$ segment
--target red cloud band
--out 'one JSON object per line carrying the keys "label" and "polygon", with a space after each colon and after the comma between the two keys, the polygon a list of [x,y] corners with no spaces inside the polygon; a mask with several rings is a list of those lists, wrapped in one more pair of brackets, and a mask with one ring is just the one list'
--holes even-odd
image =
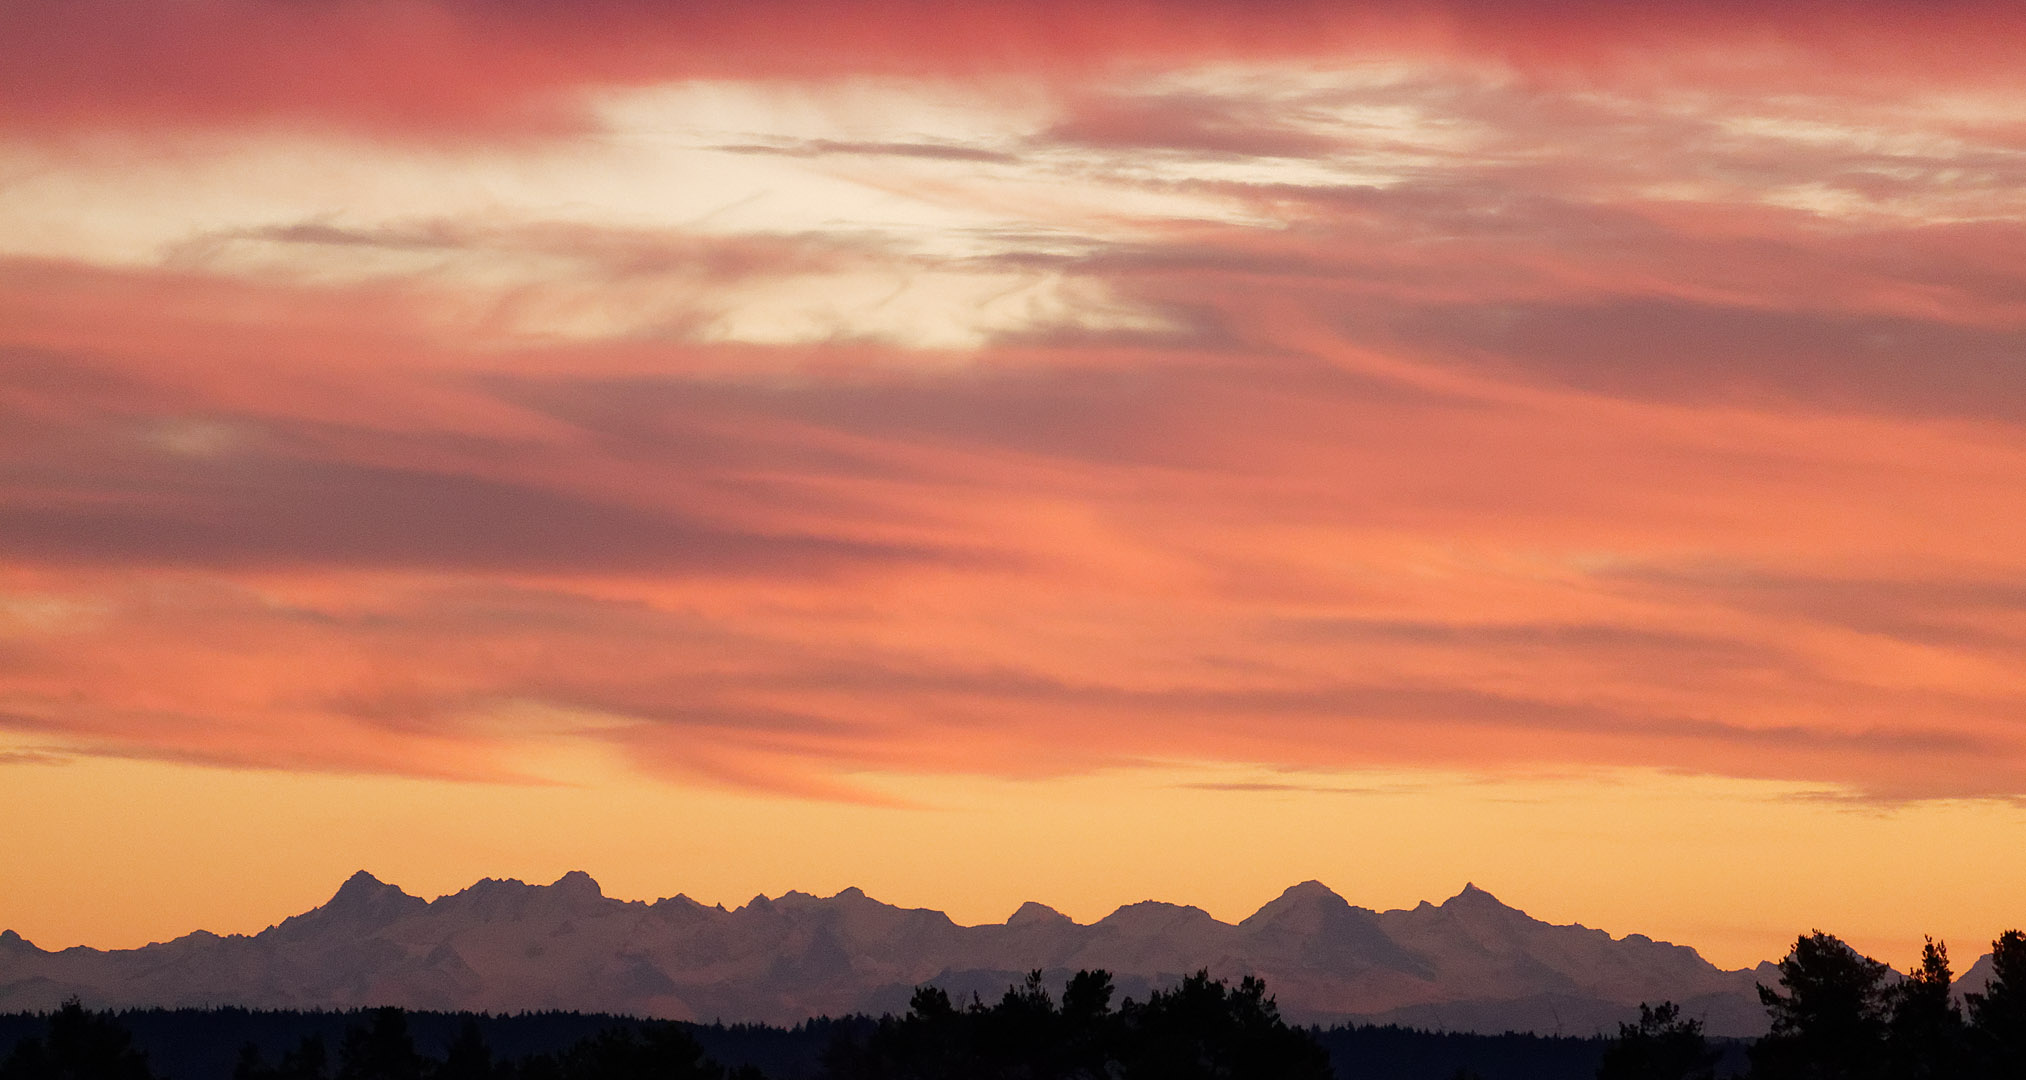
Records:
{"label": "red cloud band", "polygon": [[2026,13],[2008,3],[1569,3],[1525,4],[1488,0],[1347,4],[1314,0],[1100,0],[999,0],[960,4],[905,0],[854,3],[769,0],[732,4],[434,2],[412,4],[211,0],[147,5],[81,0],[10,4],[0,11],[0,127],[37,134],[245,126],[336,128],[383,134],[488,137],[554,133],[583,124],[579,91],[703,78],[822,79],[850,75],[1059,77],[1214,60],[1337,62],[1376,57],[1496,65],[1530,76],[1632,85],[1711,80],[1728,88],[1834,88],[1872,95],[2008,80],[2026,34]]}

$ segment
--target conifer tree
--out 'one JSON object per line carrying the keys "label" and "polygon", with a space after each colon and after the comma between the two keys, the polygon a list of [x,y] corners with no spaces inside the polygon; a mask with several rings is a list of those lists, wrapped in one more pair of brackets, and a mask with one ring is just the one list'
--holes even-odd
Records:
{"label": "conifer tree", "polygon": [[1886,1047],[1890,1001],[1885,981],[1891,969],[1856,952],[1836,937],[1819,931],[1800,937],[1787,957],[1779,963],[1779,983],[1786,993],[1761,985],[1757,991],[1772,1020],[1771,1031],[1750,1050],[1754,1080],[1880,1080],[1887,1076]]}
{"label": "conifer tree", "polygon": [[2018,930],[2006,930],[1993,943],[1993,975],[1984,992],[1966,995],[1976,1049],[1989,1076],[2011,1078],[2026,1077],[2026,934]]}
{"label": "conifer tree", "polygon": [[1681,1018],[1679,1006],[1669,1001],[1654,1007],[1641,1003],[1639,1022],[1620,1025],[1618,1038],[1606,1051],[1597,1075],[1599,1080],[1708,1080],[1713,1074],[1712,1067],[1719,1055],[1709,1048],[1699,1020]]}
{"label": "conifer tree", "polygon": [[1966,1075],[1963,1015],[1951,995],[1952,977],[1945,945],[1928,938],[1924,946],[1922,960],[1893,990],[1888,1039],[1890,1069],[1896,1080],[1952,1080]]}

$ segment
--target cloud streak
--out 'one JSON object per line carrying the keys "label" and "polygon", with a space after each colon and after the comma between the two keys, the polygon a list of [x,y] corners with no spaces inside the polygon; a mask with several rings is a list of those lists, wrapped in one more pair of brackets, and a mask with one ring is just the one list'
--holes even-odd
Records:
{"label": "cloud streak", "polygon": [[1960,81],[2003,82],[2024,25],[2013,6],[1991,2],[1743,5],[1717,0],[1630,11],[1602,0],[1542,7],[1491,0],[1392,3],[1351,8],[1312,0],[1279,0],[1265,8],[1219,0],[1167,3],[998,0],[957,10],[916,0],[860,5],[778,0],[723,7],[675,7],[617,0],[556,8],[446,0],[389,11],[362,4],[300,6],[205,0],[137,13],[109,1],[11,10],[0,27],[11,54],[0,88],[11,128],[41,133],[159,125],[250,126],[329,124],[386,134],[485,137],[564,134],[586,126],[581,91],[701,78],[832,79],[859,75],[933,77],[992,75],[1082,77],[1119,66],[1167,67],[1223,61],[1340,61],[1352,57],[1500,65],[1554,79],[1657,81],[1728,77],[1734,85],[1844,85],[1850,70],[1866,71],[1864,92],[1884,97],[1944,70]]}
{"label": "cloud streak", "polygon": [[2017,17],[1966,4],[1904,9],[1917,48],[1964,52],[1911,106],[1896,96],[1915,74],[1871,21],[1808,5],[1694,5],[1600,22],[1588,6],[1400,5],[1358,14],[1292,2],[1264,19],[1221,4],[865,8],[754,4],[732,9],[196,5],[118,21],[86,4],[71,23],[22,7],[0,29],[0,149],[12,170],[0,254],[0,713],[35,742],[0,763],[95,753],[252,767],[576,783],[543,763],[574,755],[677,780],[878,802],[869,773],[1051,776],[1148,761],[1234,761],[1302,771],[1394,766],[1485,772],[1642,766],[1826,784],[1868,799],[2026,795],[2022,526],[2026,132],[2010,117],[2017,76],[1996,58]]}

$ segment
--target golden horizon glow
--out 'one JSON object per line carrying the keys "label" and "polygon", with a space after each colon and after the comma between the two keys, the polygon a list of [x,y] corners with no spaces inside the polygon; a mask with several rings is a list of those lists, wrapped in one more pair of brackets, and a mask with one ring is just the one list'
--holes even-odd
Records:
{"label": "golden horizon glow", "polygon": [[[1917,962],[1923,933],[1947,940],[1964,968],[2011,922],[2026,874],[1990,857],[2026,820],[2026,809],[1986,802],[1941,801],[1891,809],[1848,804],[1818,786],[1622,771],[1602,775],[1489,778],[1421,771],[1289,773],[1210,763],[1164,763],[1050,780],[866,777],[869,785],[913,800],[903,808],[775,798],[729,787],[674,787],[649,780],[530,786],[215,769],[153,762],[97,760],[25,771],[0,794],[0,813],[53,823],[0,840],[14,882],[60,881],[74,891],[17,895],[6,924],[40,947],[131,948],[193,932],[252,933],[322,903],[359,868],[431,900],[492,876],[545,884],[572,870],[587,870],[613,898],[649,901],[678,894],[727,908],[793,890],[827,896],[852,886],[885,903],[942,910],[963,925],[1000,922],[1031,899],[1087,924],[1141,899],[1193,905],[1234,923],[1300,880],[1318,879],[1356,905],[1383,910],[1441,901],[1472,882],[1537,918],[1675,941],[1732,970],[1780,958],[1797,932],[1823,927],[1901,968]],[[81,783],[103,794],[97,803],[47,811]],[[82,839],[106,856],[81,869],[73,848]]]}

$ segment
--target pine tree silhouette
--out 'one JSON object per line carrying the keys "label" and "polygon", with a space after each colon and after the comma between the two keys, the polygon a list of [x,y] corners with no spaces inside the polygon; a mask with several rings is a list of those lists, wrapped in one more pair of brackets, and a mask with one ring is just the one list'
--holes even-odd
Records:
{"label": "pine tree silhouette", "polygon": [[1993,977],[1984,991],[1967,995],[1972,1033],[1976,1051],[1988,1076],[2008,1078],[2026,1077],[2026,933],[2008,929],[1993,942]]}
{"label": "pine tree silhouette", "polygon": [[1617,1039],[1606,1052],[1597,1074],[1598,1080],[1709,1080],[1718,1054],[1710,1049],[1698,1020],[1681,1018],[1679,1007],[1670,1001],[1656,1006],[1640,1004],[1640,1018],[1637,1024],[1621,1024]]}
{"label": "pine tree silhouette", "polygon": [[1760,984],[1759,994],[1772,1019],[1771,1032],[1750,1050],[1754,1080],[1870,1080],[1885,1077],[1889,998],[1885,983],[1890,968],[1863,956],[1836,937],[1817,931],[1799,938],[1787,957],[1778,964],[1784,994]]}

